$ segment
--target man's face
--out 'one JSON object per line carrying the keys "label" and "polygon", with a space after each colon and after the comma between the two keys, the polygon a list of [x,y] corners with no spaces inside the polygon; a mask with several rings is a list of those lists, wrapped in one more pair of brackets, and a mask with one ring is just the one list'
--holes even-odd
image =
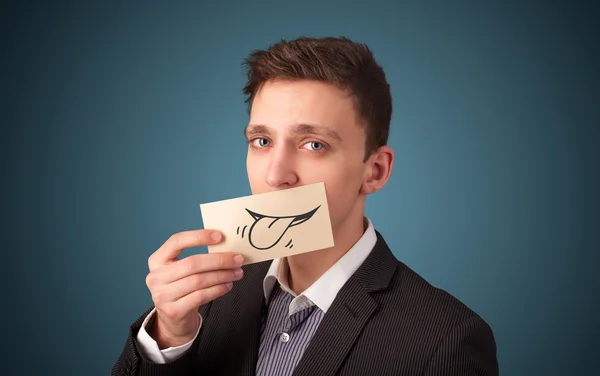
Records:
{"label": "man's face", "polygon": [[261,193],[290,188],[323,181],[325,185],[332,224],[334,232],[350,218],[362,220],[364,201],[364,195],[360,191],[368,171],[368,163],[363,162],[365,151],[365,131],[358,121],[352,98],[346,93],[328,84],[312,81],[277,81],[267,83],[255,96],[250,115],[250,120],[245,132],[249,142],[247,158],[247,169],[250,186],[253,194]]}

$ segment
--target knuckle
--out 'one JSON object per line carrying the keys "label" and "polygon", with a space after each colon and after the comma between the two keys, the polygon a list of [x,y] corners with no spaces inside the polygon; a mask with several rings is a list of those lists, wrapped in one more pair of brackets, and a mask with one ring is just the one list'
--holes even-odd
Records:
{"label": "knuckle", "polygon": [[222,281],[227,282],[232,281],[235,277],[234,272],[229,270],[222,272]]}
{"label": "knuckle", "polygon": [[152,271],[155,265],[155,254],[152,254],[152,255],[148,257],[148,269]]}
{"label": "knuckle", "polygon": [[200,288],[202,283],[202,279],[200,275],[196,274],[190,276],[190,285],[195,289],[196,289]]}
{"label": "knuckle", "polygon": [[149,273],[148,274],[146,278],[146,283],[149,289],[155,289],[160,286],[161,282],[161,277],[159,272],[160,268],[159,270],[155,270]]}
{"label": "knuckle", "polygon": [[181,245],[181,241],[182,241],[180,233],[176,233],[172,235],[171,235],[168,241],[175,249],[180,249]]}
{"label": "knuckle", "polygon": [[181,260],[183,265],[184,269],[189,273],[193,272],[195,268],[195,258],[191,256]]}
{"label": "knuckle", "polygon": [[148,273],[145,279],[146,286],[149,288],[153,288],[151,287],[153,286],[155,281],[155,277],[153,273]]}
{"label": "knuckle", "polygon": [[198,230],[200,231],[196,231],[196,236],[199,243],[202,244],[206,243],[207,238],[207,234],[205,230]]}
{"label": "knuckle", "polygon": [[164,298],[164,294],[161,292],[153,292],[152,295],[153,302],[154,302],[156,306],[161,306],[163,303]]}

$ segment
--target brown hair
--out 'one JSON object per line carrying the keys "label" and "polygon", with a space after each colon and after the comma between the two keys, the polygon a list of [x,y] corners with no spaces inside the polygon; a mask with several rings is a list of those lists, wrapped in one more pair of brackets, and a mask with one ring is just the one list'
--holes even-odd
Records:
{"label": "brown hair", "polygon": [[267,50],[254,50],[244,61],[248,80],[243,90],[250,110],[255,94],[268,80],[279,79],[302,80],[314,80],[329,83],[354,95],[358,117],[366,124],[366,151],[365,160],[378,148],[387,143],[392,110],[392,102],[390,88],[382,68],[375,60],[372,51],[364,44],[354,42],[344,37],[311,38],[303,37],[290,41],[282,40],[278,43],[270,46]]}

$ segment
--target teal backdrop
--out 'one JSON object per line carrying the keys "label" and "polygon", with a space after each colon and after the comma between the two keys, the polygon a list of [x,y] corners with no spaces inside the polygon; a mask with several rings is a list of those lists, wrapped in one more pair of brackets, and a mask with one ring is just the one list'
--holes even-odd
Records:
{"label": "teal backdrop", "polygon": [[[600,95],[597,6],[593,2],[389,1],[317,1],[128,2],[124,1],[6,2],[1,6],[2,144],[4,203],[3,248],[2,359],[1,375],[107,375],[122,349],[130,325],[152,302],[145,284],[148,257],[174,232],[203,227],[198,204],[250,194],[245,167],[246,146],[242,131],[248,119],[241,90],[245,82],[241,62],[252,49],[265,48],[285,37],[343,35],[369,44],[386,71],[393,90],[394,111],[390,139],[397,157],[390,182],[367,202],[367,213],[399,258],[433,284],[452,293],[484,317],[495,331],[502,375],[592,375],[600,368],[599,325],[600,312],[598,162]],[[206,249],[184,251],[184,256]]]}

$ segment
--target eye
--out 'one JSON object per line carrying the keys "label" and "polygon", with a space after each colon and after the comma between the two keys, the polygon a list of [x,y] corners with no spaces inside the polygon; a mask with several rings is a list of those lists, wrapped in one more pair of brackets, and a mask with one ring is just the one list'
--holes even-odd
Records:
{"label": "eye", "polygon": [[325,149],[325,145],[323,143],[314,141],[313,142],[309,142],[305,144],[305,146],[308,145],[308,146],[311,150],[318,151]]}
{"label": "eye", "polygon": [[253,146],[258,147],[265,147],[269,146],[269,140],[265,138],[257,138],[253,140],[252,141]]}

